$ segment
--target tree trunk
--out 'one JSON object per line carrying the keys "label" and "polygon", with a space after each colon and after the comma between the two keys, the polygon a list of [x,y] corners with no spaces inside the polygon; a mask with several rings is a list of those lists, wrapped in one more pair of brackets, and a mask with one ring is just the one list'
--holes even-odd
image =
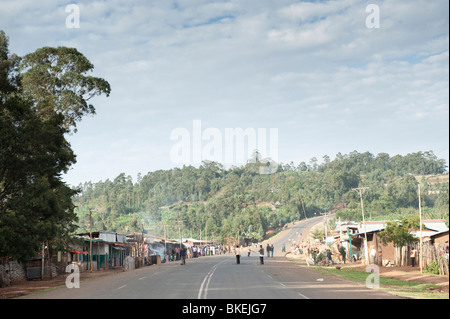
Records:
{"label": "tree trunk", "polygon": [[404,251],[404,247],[395,247],[395,264],[398,266],[404,266],[405,262],[404,259],[405,255]]}
{"label": "tree trunk", "polygon": [[47,261],[49,272],[49,276],[51,280],[53,278],[52,271],[52,263],[51,259],[50,246],[49,242],[47,242]]}

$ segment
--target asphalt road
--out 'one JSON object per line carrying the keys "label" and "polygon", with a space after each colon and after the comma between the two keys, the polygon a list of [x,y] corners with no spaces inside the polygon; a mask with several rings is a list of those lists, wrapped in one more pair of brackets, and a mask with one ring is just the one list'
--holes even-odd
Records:
{"label": "asphalt road", "polygon": [[396,297],[386,292],[367,288],[363,285],[349,282],[334,277],[326,276],[312,270],[289,261],[281,255],[281,246],[282,242],[295,235],[305,227],[310,226],[311,220],[302,223],[298,223],[272,240],[275,247],[274,258],[264,258],[265,264],[260,266],[258,253],[253,252],[249,258],[244,250],[240,265],[236,263],[235,256],[231,254],[188,259],[185,266],[175,262],[155,266],[151,266],[86,281],[81,281],[80,288],[59,288],[33,295],[27,298],[42,299],[56,298],[61,299],[201,299],[390,299]]}
{"label": "asphalt road", "polygon": [[262,243],[265,250],[267,242],[274,245],[274,256],[283,256],[286,254],[282,250],[283,242],[286,246],[286,251],[288,252],[290,251],[289,244],[289,239],[294,240],[298,243],[303,239],[307,239],[309,232],[309,228],[318,223],[323,221],[323,216],[319,217],[313,218],[298,222],[297,222],[281,232],[273,238]]}

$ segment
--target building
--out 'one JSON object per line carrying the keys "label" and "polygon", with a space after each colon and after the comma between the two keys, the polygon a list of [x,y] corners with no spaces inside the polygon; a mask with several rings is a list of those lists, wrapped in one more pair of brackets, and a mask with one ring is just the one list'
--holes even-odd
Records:
{"label": "building", "polygon": [[[345,246],[347,253],[347,258],[356,260],[368,258],[370,264],[389,266],[395,265],[402,266],[410,265],[409,253],[412,247],[396,247],[391,243],[384,245],[381,241],[378,234],[386,228],[387,221],[366,221],[364,226],[363,222],[356,224],[353,222],[348,222],[336,223],[336,228],[333,235],[335,239],[334,244],[335,252],[340,245]],[[443,220],[423,220],[422,238],[424,242],[430,241],[441,243],[448,243],[448,228]],[[436,259],[436,253],[430,248],[429,256],[425,259],[424,266],[432,261]],[[409,231],[417,238],[420,239],[420,230]],[[414,246],[417,251],[420,249],[418,241]],[[442,251],[442,244],[439,248],[434,248]],[[424,258],[426,253],[424,248]]]}
{"label": "building", "polygon": [[[69,262],[76,262],[80,268],[80,270],[85,270],[90,269],[91,262],[90,255],[92,255],[92,269],[104,269],[110,267],[114,267],[123,266],[127,251],[128,246],[125,234],[109,231],[94,231],[92,234],[92,238],[90,238],[90,233],[85,233],[77,234],[76,238],[81,239],[81,245],[73,249],[69,250]],[[92,252],[90,247],[92,242]]]}

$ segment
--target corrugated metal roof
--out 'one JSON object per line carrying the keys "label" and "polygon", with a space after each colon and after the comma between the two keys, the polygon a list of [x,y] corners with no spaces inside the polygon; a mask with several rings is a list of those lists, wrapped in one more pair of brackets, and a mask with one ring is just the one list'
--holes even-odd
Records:
{"label": "corrugated metal roof", "polygon": [[[424,237],[428,237],[433,235],[437,233],[435,231],[423,230],[422,233],[422,238]],[[418,238],[420,238],[420,231],[410,231],[409,233],[413,235]]]}
{"label": "corrugated metal roof", "polygon": [[446,225],[444,220],[423,220],[423,223],[426,228],[432,230],[436,230],[434,231],[440,232],[445,231],[450,229],[446,226]]}
{"label": "corrugated metal roof", "polygon": [[365,225],[361,222],[358,228],[358,233],[363,233],[368,232],[366,233],[380,231],[386,228],[386,222],[384,221],[368,221],[370,222],[366,222]]}

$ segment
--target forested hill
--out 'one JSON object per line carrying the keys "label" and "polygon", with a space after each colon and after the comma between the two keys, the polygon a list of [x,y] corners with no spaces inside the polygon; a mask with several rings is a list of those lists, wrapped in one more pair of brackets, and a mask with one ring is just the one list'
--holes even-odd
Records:
{"label": "forested hill", "polygon": [[314,216],[332,209],[339,209],[338,214],[344,218],[360,220],[359,196],[352,188],[360,186],[369,186],[364,195],[364,206],[368,218],[377,219],[416,212],[418,208],[417,182],[422,184],[422,201],[425,213],[429,217],[448,218],[449,190],[447,178],[445,183],[430,183],[424,178],[417,176],[446,174],[447,167],[445,160],[439,159],[431,151],[391,156],[385,153],[374,155],[368,152],[360,153],[354,151],[347,155],[339,154],[332,160],[325,155],[320,163],[315,157],[309,163],[291,164],[281,164],[275,174],[259,175],[259,163],[250,163],[244,166],[227,169],[217,162],[205,162],[199,167],[186,166],[169,170],[160,170],[138,176],[137,182],[123,173],[114,179],[95,183],[87,182],[79,186],[80,192],[74,199],[77,210],[79,231],[87,231],[89,227],[89,209],[93,209],[93,229],[104,229],[123,232],[142,231],[142,227],[155,230],[157,235],[163,235],[164,224],[169,237],[177,237],[180,228],[184,237],[189,236],[224,240],[242,236],[260,240],[269,228],[281,226],[290,221]]}

